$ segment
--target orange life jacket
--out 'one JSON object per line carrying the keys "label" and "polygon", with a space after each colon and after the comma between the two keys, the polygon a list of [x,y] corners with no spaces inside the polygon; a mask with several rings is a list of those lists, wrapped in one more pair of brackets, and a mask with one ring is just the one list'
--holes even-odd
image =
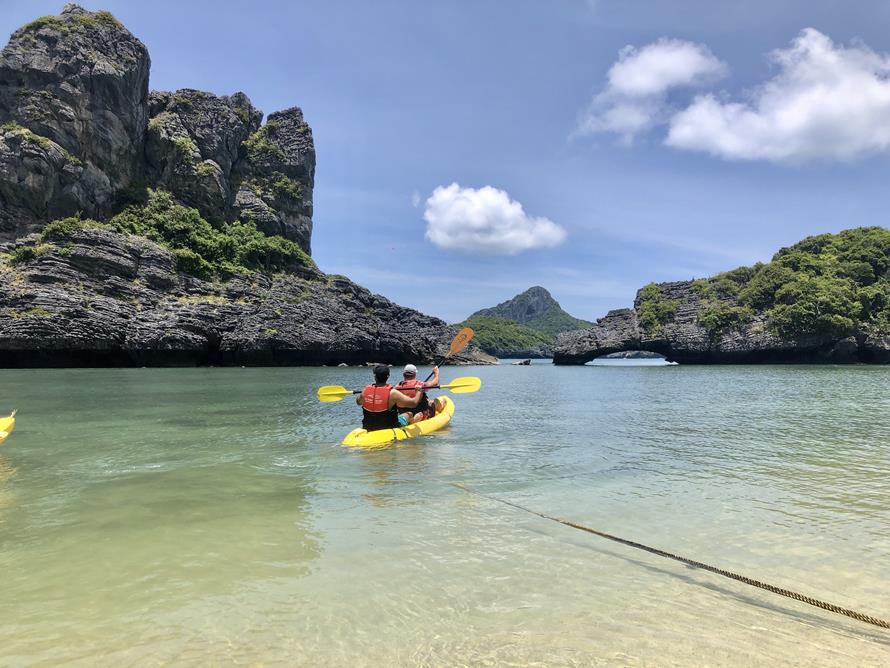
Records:
{"label": "orange life jacket", "polygon": [[424,383],[416,379],[410,380],[403,380],[395,387],[397,389],[410,398],[414,398],[417,389],[422,389]]}
{"label": "orange life jacket", "polygon": [[368,385],[362,390],[362,399],[363,417],[362,424],[363,428],[369,431],[384,429],[395,428],[399,426],[398,413],[395,406],[389,408],[389,400],[392,386],[388,384],[382,386]]}
{"label": "orange life jacket", "polygon": [[[418,390],[423,390],[424,382],[414,379],[402,381],[395,387],[408,397],[413,398]],[[424,391],[423,396],[418,404],[415,408],[406,408],[398,407],[398,413],[429,411],[430,406],[428,398]]]}
{"label": "orange life jacket", "polygon": [[389,403],[390,393],[393,387],[388,384],[381,386],[371,384],[365,387],[362,392],[362,406],[364,410],[374,413],[384,412],[390,410]]}

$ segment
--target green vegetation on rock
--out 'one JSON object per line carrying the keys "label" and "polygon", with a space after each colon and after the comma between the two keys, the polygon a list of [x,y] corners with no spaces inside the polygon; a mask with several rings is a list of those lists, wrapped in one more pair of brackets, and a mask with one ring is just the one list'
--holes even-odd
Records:
{"label": "green vegetation on rock", "polygon": [[250,116],[249,111],[247,108],[240,106],[236,106],[233,110],[236,115],[246,126],[250,123]]}
{"label": "green vegetation on rock", "polygon": [[195,160],[194,155],[198,150],[197,146],[193,139],[187,136],[178,136],[172,139],[177,155],[185,164],[193,165]]}
{"label": "green vegetation on rock", "polygon": [[769,263],[745,267],[697,281],[695,287],[704,302],[698,320],[712,335],[751,321],[756,310],[764,313],[769,329],[779,336],[791,339],[815,335],[847,336],[859,329],[876,333],[890,333],[890,230],[880,227],[863,227],[843,231],[837,234],[825,234],[809,237],[776,253]]}
{"label": "green vegetation on rock", "polygon": [[55,249],[52,244],[45,243],[35,246],[20,246],[10,253],[9,262],[13,266],[30,262],[47,253]]}
{"label": "green vegetation on rock", "polygon": [[750,305],[738,305],[738,296],[741,290],[757,271],[757,267],[743,267],[719,274],[709,279],[700,279],[694,282],[693,287],[702,299],[702,303],[698,317],[699,323],[714,337],[748,323],[754,318],[754,312]]}
{"label": "green vegetation on rock", "polygon": [[541,332],[506,318],[474,315],[457,326],[464,327],[469,326],[475,331],[474,344],[486,351],[496,351],[502,353],[508,353],[512,351],[529,351],[542,348],[549,348],[553,342],[553,338]]}
{"label": "green vegetation on rock", "polygon": [[214,178],[218,173],[218,168],[210,161],[202,161],[196,166],[195,171],[198,176],[205,178]]}
{"label": "green vegetation on rock", "polygon": [[155,131],[159,130],[172,121],[175,117],[175,115],[168,111],[164,111],[151,118],[148,122],[148,129]]}
{"label": "green vegetation on rock", "polygon": [[527,321],[523,324],[527,327],[542,333],[554,339],[559,334],[563,332],[590,327],[592,323],[574,317],[559,308],[550,309]]}
{"label": "green vegetation on rock", "polygon": [[279,127],[275,121],[269,121],[253,133],[245,140],[242,143],[246,150],[248,158],[255,163],[261,163],[275,161],[284,161],[285,157],[283,151],[275,144],[269,138],[274,137]]}
{"label": "green vegetation on rock", "polygon": [[83,220],[76,217],[70,217],[53,221],[44,226],[40,235],[41,241],[47,242],[54,241],[67,241],[79,231],[86,228],[105,229],[109,226],[90,219]]}
{"label": "green vegetation on rock", "polygon": [[259,197],[272,198],[276,200],[280,200],[287,199],[298,202],[302,200],[302,194],[300,184],[279,171],[274,171],[269,177],[254,177],[244,183]]}
{"label": "green vegetation on rock", "polygon": [[650,336],[656,336],[661,330],[663,325],[672,320],[680,302],[665,297],[661,288],[656,283],[650,283],[643,287],[638,293],[639,304],[637,311],[640,324],[646,333]]}
{"label": "green vegetation on rock", "polygon": [[51,140],[28,129],[15,122],[8,122],[0,125],[0,132],[11,132],[22,137],[25,141],[29,141],[38,145],[45,150],[50,150],[52,146]]}
{"label": "green vegetation on rock", "polygon": [[[15,122],[0,123],[0,132],[10,132],[20,137],[24,140],[40,146],[44,151],[50,151],[53,146],[53,142],[47,137],[40,135],[21,125]],[[78,167],[82,166],[82,161],[78,158],[62,147],[57,145],[62,152],[66,162],[74,166]]]}
{"label": "green vegetation on rock", "polygon": [[35,307],[23,310],[8,308],[5,314],[14,320],[18,320],[24,318],[49,318],[55,315],[43,307]]}
{"label": "green vegetation on rock", "polygon": [[294,265],[314,266],[313,261],[296,243],[279,236],[265,236],[253,223],[242,221],[228,222],[215,226],[200,216],[198,210],[177,204],[168,192],[148,189],[148,202],[143,205],[132,205],[110,220],[111,226],[123,232],[144,236],[169,248],[173,253],[180,271],[205,279],[243,274],[253,270],[270,272],[283,271]]}
{"label": "green vegetation on rock", "polygon": [[50,27],[63,34],[82,31],[87,28],[105,25],[120,29],[124,29],[122,24],[109,11],[99,11],[92,13],[77,13],[58,16],[50,15],[40,17],[20,28],[16,33],[21,33],[39,30],[44,27]]}
{"label": "green vegetation on rock", "polygon": [[299,183],[278,171],[274,172],[269,180],[269,186],[271,191],[276,198],[289,198],[293,200],[298,201],[302,199],[302,195]]}

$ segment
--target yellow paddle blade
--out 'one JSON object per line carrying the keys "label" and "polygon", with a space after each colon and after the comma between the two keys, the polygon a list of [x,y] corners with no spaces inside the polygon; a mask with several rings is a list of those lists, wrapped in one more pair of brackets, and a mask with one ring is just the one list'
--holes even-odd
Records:
{"label": "yellow paddle blade", "polygon": [[478,391],[481,387],[481,379],[477,377],[459,377],[447,384],[438,386],[442,389],[448,389],[455,394],[470,393]]}
{"label": "yellow paddle blade", "polygon": [[451,344],[447,357],[450,357],[462,351],[468,344],[473,337],[475,333],[473,329],[468,327],[465,327],[456,335]]}
{"label": "yellow paddle blade", "polygon": [[334,402],[339,401],[345,397],[353,394],[353,391],[341,386],[323,386],[318,389],[317,396],[320,402]]}

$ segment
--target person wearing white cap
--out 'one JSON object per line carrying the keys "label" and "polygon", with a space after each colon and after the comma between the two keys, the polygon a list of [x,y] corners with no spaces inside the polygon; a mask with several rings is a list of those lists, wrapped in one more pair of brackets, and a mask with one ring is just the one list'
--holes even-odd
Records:
{"label": "person wearing white cap", "polygon": [[440,409],[438,398],[429,400],[424,389],[439,385],[439,370],[437,366],[433,366],[431,379],[425,383],[416,379],[417,369],[414,364],[407,364],[402,371],[404,379],[395,388],[409,398],[413,398],[418,391],[422,394],[420,400],[415,408],[403,407],[398,408],[399,413],[406,415],[410,424],[433,417]]}

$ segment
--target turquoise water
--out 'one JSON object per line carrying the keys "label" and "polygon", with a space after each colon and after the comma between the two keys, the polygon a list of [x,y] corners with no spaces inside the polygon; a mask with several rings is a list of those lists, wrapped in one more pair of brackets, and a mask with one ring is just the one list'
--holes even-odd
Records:
{"label": "turquoise water", "polygon": [[18,426],[0,452],[0,665],[549,665],[888,665],[890,633],[559,525],[457,489],[454,483],[884,618],[890,611],[890,367],[558,367],[539,365],[447,369],[443,378],[473,374],[484,379],[481,393],[454,397],[458,409],[452,427],[431,437],[376,451],[349,450],[337,444],[359,418],[354,403],[318,404],[313,391],[321,384],[364,385],[366,369],[226,369],[0,370],[0,412],[19,408]]}

